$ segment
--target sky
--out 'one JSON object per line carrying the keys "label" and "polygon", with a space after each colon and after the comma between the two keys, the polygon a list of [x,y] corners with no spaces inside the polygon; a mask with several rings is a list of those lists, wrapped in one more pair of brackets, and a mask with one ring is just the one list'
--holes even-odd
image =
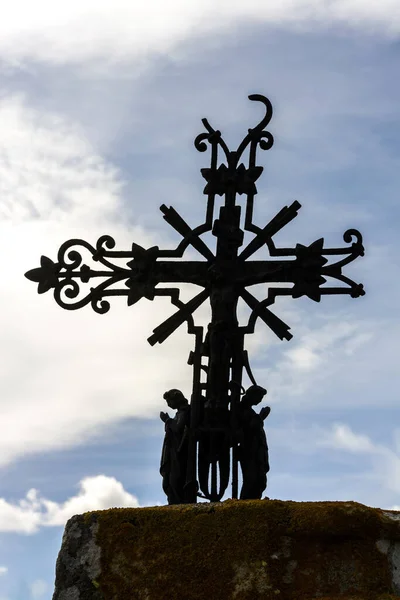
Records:
{"label": "sky", "polygon": [[[191,395],[191,371],[186,362],[194,341],[183,326],[161,345],[151,346],[146,342],[155,327],[176,310],[166,299],[143,300],[131,307],[117,297],[106,315],[95,314],[90,307],[70,312],[58,307],[50,292],[41,296],[23,273],[38,266],[42,254],[56,260],[58,248],[66,240],[79,237],[93,243],[103,234],[113,235],[119,249],[129,249],[132,241],[146,247],[176,248],[180,238],[161,217],[160,205],[173,206],[193,228],[204,220],[206,199],[200,169],[209,166],[209,154],[196,152],[192,140],[203,131],[201,119],[206,116],[233,149],[263,115],[262,107],[248,100],[248,94],[264,94],[271,100],[275,112],[269,127],[276,141],[271,151],[258,153],[258,164],[264,167],[256,198],[254,218],[261,227],[283,207],[298,199],[302,207],[297,218],[274,238],[278,246],[308,244],[323,236],[327,247],[343,247],[343,233],[351,227],[362,231],[366,253],[345,269],[346,275],[365,285],[365,297],[333,296],[316,303],[307,298],[277,300],[273,311],[291,327],[292,341],[280,341],[261,322],[246,343],[257,382],[268,389],[265,403],[272,407],[266,424],[271,466],[266,493],[270,498],[299,501],[352,500],[387,509],[400,509],[399,342],[400,261],[398,244],[400,168],[400,6],[397,0],[246,0],[149,0],[145,3],[129,0],[71,0],[64,4],[41,0],[15,0],[3,8],[0,31],[0,283],[2,296],[0,358],[0,600],[51,600],[54,587],[54,568],[66,521],[74,514],[116,506],[148,506],[166,503],[158,470],[164,428],[158,414],[164,409],[163,391],[176,387]],[[207,323],[206,307],[195,313],[197,324]],[[182,286],[182,300],[194,294],[191,286]]]}

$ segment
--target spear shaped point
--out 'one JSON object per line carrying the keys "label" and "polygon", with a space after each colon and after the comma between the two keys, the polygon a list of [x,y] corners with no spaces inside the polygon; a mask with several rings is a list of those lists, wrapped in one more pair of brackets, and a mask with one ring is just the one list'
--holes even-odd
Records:
{"label": "spear shaped point", "polygon": [[38,268],[30,270],[24,274],[28,280],[38,283],[38,293],[42,294],[55,287],[58,282],[59,265],[46,256],[42,255],[40,261],[41,266]]}

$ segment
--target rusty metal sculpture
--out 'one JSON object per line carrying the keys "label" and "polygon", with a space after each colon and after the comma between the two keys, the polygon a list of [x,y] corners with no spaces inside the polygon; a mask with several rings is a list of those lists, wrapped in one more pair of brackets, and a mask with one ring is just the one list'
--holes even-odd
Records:
{"label": "rusty metal sculpture", "polygon": [[[169,503],[196,502],[198,497],[219,501],[223,496],[231,479],[233,499],[238,497],[238,468],[240,463],[243,482],[240,498],[260,498],[266,486],[266,474],[269,468],[268,449],[262,423],[270,411],[267,407],[257,414],[252,407],[260,402],[266,391],[255,384],[244,345],[244,335],[253,333],[256,321],[260,319],[281,339],[291,340],[290,327],[270,310],[278,296],[307,297],[319,303],[323,295],[348,294],[354,298],[364,295],[363,287],[342,274],[342,268],[364,254],[361,233],[351,228],[342,235],[347,248],[324,248],[324,239],[320,238],[308,246],[298,244],[293,248],[276,248],[273,236],[296,217],[301,206],[297,201],[282,208],[263,228],[253,224],[253,209],[257,181],[264,169],[256,164],[256,149],[269,150],[273,144],[273,135],[265,129],[273,115],[270,101],[262,95],[250,95],[248,99],[264,104],[264,118],[248,132],[236,151],[229,150],[219,131],[214,129],[206,119],[201,120],[206,131],[197,136],[194,147],[202,153],[211,145],[211,166],[200,171],[207,182],[203,192],[208,196],[205,222],[192,229],[174,208],[162,205],[161,210],[167,223],[179,233],[182,239],[175,250],[161,250],[156,246],[146,249],[134,243],[129,251],[116,251],[114,239],[107,235],[100,237],[94,246],[81,239],[71,239],[60,246],[57,263],[42,255],[41,266],[26,273],[26,278],[38,283],[38,292],[43,293],[53,289],[56,302],[65,309],[74,310],[90,304],[94,311],[104,315],[110,308],[109,297],[126,295],[128,307],[145,297],[151,301],[157,296],[169,296],[177,311],[154,330],[148,340],[151,345],[164,342],[184,321],[195,338],[195,345],[187,363],[193,367],[193,385],[189,408],[183,395],[168,392],[169,405],[182,413],[173,419],[161,412],[166,429],[161,472]],[[194,324],[193,312],[208,298],[211,306],[211,318],[205,338],[203,328]],[[158,286],[160,284],[192,283],[202,289],[187,304],[179,300],[179,288]],[[239,297],[252,309],[247,324],[239,325],[237,310]],[[260,302],[248,289],[251,285],[268,283],[267,297]],[[203,257],[198,261],[167,260],[181,258],[189,245]],[[84,263],[79,247],[85,249],[102,268],[97,271]],[[246,260],[265,245],[271,260]],[[200,236],[210,231],[216,238],[216,248],[213,252]],[[241,401],[243,369],[253,384]],[[236,203],[238,195],[246,195],[244,222],[241,229],[241,206]],[[100,282],[81,297],[80,285],[96,279]],[[218,218],[214,218],[216,196],[223,197]],[[250,242],[240,251],[244,238],[244,230],[254,235]],[[325,286],[328,277],[344,284],[339,286]],[[239,161],[248,149],[248,164]],[[328,257],[342,256],[337,262],[328,263]],[[124,264],[115,264],[114,260],[122,260]],[[186,402],[175,402],[178,396]],[[219,151],[225,156],[220,162]],[[170,450],[175,458],[168,458]]]}

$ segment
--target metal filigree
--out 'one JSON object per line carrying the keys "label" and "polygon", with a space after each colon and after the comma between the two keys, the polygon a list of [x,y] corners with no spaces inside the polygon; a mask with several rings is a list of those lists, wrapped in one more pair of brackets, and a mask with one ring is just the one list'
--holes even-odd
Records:
{"label": "metal filigree", "polygon": [[[38,284],[38,294],[53,290],[55,300],[63,309],[74,310],[89,305],[101,315],[109,310],[111,296],[125,296],[129,307],[142,299],[152,300],[158,296],[168,296],[178,310],[155,329],[148,339],[150,344],[163,343],[184,321],[195,338],[195,348],[187,361],[193,368],[193,388],[189,405],[182,394],[172,389],[165,397],[178,411],[174,422],[162,412],[166,428],[162,471],[166,493],[173,501],[194,502],[198,496],[214,501],[221,500],[231,478],[233,498],[238,497],[238,465],[241,465],[243,481],[241,497],[259,497],[265,487],[268,460],[256,468],[244,441],[247,422],[256,422],[252,406],[258,403],[265,392],[255,382],[244,345],[244,336],[253,332],[257,318],[261,319],[280,339],[291,339],[290,327],[269,309],[278,296],[307,297],[319,303],[323,295],[346,294],[354,298],[364,295],[364,287],[342,274],[342,268],[364,254],[361,233],[351,228],[342,235],[347,247],[325,249],[323,237],[308,245],[297,244],[294,248],[276,248],[273,237],[297,216],[301,205],[296,201],[284,207],[262,229],[253,223],[254,198],[257,192],[256,183],[264,169],[256,164],[257,148],[268,150],[273,146],[273,135],[265,129],[272,117],[271,101],[261,95],[250,95],[249,99],[264,104],[265,116],[248,133],[235,151],[230,151],[220,132],[212,127],[206,118],[202,120],[206,131],[197,136],[194,143],[197,151],[204,152],[211,147],[211,165],[200,172],[206,181],[204,193],[208,196],[205,221],[193,230],[172,207],[161,206],[164,220],[183,238],[174,250],[163,250],[156,246],[146,249],[135,243],[126,251],[115,251],[115,240],[107,235],[100,237],[95,246],[81,239],[68,240],[59,248],[57,263],[42,255],[39,267],[26,273],[26,277]],[[174,474],[169,473],[165,463],[172,433],[180,428],[182,433],[179,449],[181,458]],[[193,313],[206,300],[210,300],[211,320],[206,333],[194,324]],[[179,289],[170,285],[190,282],[202,288],[189,302],[179,301]],[[239,325],[236,306],[241,297],[251,310],[247,325]],[[259,301],[247,288],[260,283],[268,284],[266,299]],[[168,260],[182,257],[189,245],[203,257],[197,261]],[[240,400],[243,370],[254,384]],[[216,248],[213,252],[200,236],[210,231],[216,237]],[[247,260],[263,246],[268,250],[269,260]],[[235,203],[237,195],[246,195],[244,222],[241,229],[241,207]],[[263,450],[262,421],[270,411],[260,412],[257,433]],[[214,218],[216,196],[225,197],[218,216]],[[250,242],[239,252],[244,240],[244,230],[254,234]],[[83,253],[99,268],[88,265]],[[328,262],[333,256],[344,257],[336,262]],[[186,469],[182,479],[182,459]],[[247,167],[243,160],[248,150]]]}

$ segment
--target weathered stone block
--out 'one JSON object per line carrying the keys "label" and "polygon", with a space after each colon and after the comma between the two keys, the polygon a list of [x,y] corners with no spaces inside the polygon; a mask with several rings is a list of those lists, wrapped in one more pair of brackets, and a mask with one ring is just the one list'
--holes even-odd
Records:
{"label": "weathered stone block", "polygon": [[248,501],[229,500],[218,504],[202,504],[98,511],[76,516],[68,521],[56,566],[56,589],[52,600],[313,600],[393,600],[400,597],[400,513],[370,508],[354,502],[296,502],[272,500]]}

